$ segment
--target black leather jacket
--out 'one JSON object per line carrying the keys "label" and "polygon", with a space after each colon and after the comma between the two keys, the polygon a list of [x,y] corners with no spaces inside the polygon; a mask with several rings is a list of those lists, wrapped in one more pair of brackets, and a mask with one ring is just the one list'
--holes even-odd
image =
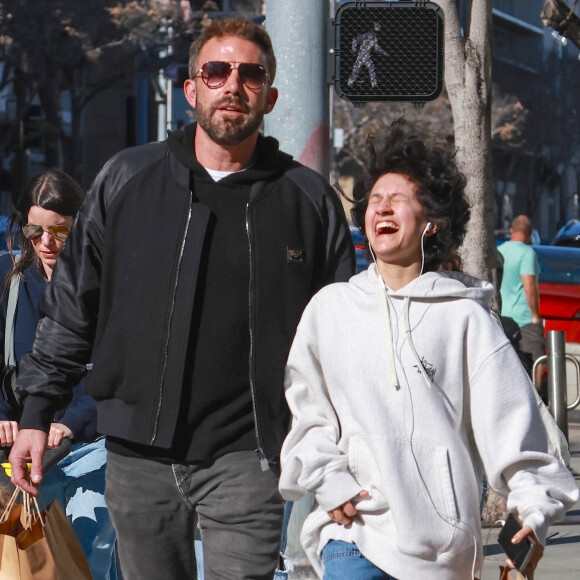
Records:
{"label": "black leather jacket", "polygon": [[[33,352],[23,358],[18,387],[27,397],[20,428],[47,428],[53,408],[65,405],[89,362],[86,390],[97,402],[99,432],[133,442],[167,449],[171,445],[179,413],[185,357],[195,296],[199,261],[209,215],[208,208],[196,202],[189,186],[189,169],[177,159],[166,141],[128,149],[109,160],[94,182],[56,266],[51,285],[40,308],[46,316],[41,320]],[[303,309],[316,290],[333,281],[347,280],[354,271],[354,252],[343,210],[334,190],[317,174],[279,151],[276,139],[259,137],[259,165],[264,168],[263,178],[252,185],[247,214],[248,248],[251,268],[249,293],[251,344],[250,375],[258,451],[262,458],[276,458],[290,423],[283,392],[284,364]]]}

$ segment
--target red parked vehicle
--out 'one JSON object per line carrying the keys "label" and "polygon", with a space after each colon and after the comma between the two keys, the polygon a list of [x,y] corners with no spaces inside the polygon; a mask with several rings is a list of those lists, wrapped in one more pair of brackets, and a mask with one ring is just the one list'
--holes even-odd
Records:
{"label": "red parked vehicle", "polygon": [[533,246],[537,254],[540,266],[539,288],[540,294],[540,314],[545,320],[545,331],[556,330],[566,331],[566,343],[580,343],[580,248],[558,246],[537,245]]}

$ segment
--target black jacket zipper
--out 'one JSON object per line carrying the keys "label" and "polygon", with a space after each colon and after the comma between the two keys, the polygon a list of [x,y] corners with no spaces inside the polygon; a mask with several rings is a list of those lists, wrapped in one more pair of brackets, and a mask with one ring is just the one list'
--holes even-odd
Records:
{"label": "black jacket zipper", "polygon": [[257,444],[256,452],[263,472],[269,469],[268,461],[262,447],[259,431],[256,401],[255,382],[254,359],[254,350],[255,346],[254,337],[254,286],[255,282],[254,275],[253,250],[250,217],[250,202],[246,206],[246,230],[248,238],[250,277],[248,296],[249,304],[249,323],[250,341],[249,364],[249,379],[250,389],[254,419],[254,427]]}
{"label": "black jacket zipper", "polygon": [[189,193],[190,197],[190,202],[185,229],[182,239],[177,267],[171,299],[169,315],[165,341],[162,355],[163,357],[163,366],[160,380],[158,401],[156,410],[152,436],[150,442],[153,445],[157,436],[159,424],[159,419],[163,402],[164,381],[168,362],[168,356],[171,322],[173,317],[175,306],[175,302],[185,244],[187,238],[192,212],[192,206],[193,194],[190,189]]}

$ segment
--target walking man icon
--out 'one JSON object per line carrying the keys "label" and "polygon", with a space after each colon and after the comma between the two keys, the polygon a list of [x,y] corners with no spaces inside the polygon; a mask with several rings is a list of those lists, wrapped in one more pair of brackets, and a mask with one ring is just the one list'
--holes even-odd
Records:
{"label": "walking man icon", "polygon": [[379,45],[379,41],[376,33],[380,31],[381,25],[376,21],[373,26],[374,30],[358,35],[352,42],[352,50],[357,56],[351,75],[348,81],[348,86],[352,86],[357,80],[362,67],[366,67],[368,71],[372,88],[376,88],[378,83],[377,79],[375,66],[373,62],[371,53],[374,51],[384,56],[388,56],[388,53]]}

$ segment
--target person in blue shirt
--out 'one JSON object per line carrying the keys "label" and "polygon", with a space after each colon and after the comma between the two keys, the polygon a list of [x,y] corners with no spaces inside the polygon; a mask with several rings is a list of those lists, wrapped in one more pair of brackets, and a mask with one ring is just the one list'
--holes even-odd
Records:
{"label": "person in blue shirt", "polygon": [[[1,369],[6,370],[4,350],[7,310],[11,283],[15,275],[19,280],[16,290],[18,294],[13,326],[13,338],[16,375],[21,357],[32,350],[37,326],[41,317],[39,307],[46,288],[50,281],[59,256],[69,235],[75,216],[83,201],[84,193],[80,186],[67,174],[57,170],[49,170],[33,178],[24,189],[9,219],[7,229],[7,245],[10,252],[0,256],[0,280],[3,285],[0,304],[0,343]],[[96,432],[96,406],[94,400],[84,392],[84,380],[74,388],[73,397],[68,406],[53,417],[48,437],[48,448],[58,448],[64,438],[72,439],[72,450],[47,473],[40,488],[41,498],[47,506],[54,498],[60,501],[82,546],[95,580],[117,580],[115,545],[116,536],[104,499],[106,454],[105,439]],[[18,431],[19,408],[14,398],[4,395],[0,400],[0,446],[11,447]]]}
{"label": "person in blue shirt", "polygon": [[[503,257],[503,272],[500,290],[501,296],[501,315],[512,319],[519,326],[521,335],[519,343],[519,350],[530,355],[533,362],[545,354],[544,326],[539,309],[539,297],[538,280],[540,271],[537,255],[531,246],[532,226],[530,219],[524,215],[518,215],[512,222],[510,230],[511,239],[497,248]],[[539,388],[542,376],[547,369],[547,364],[539,364],[536,370],[535,384]]]}

